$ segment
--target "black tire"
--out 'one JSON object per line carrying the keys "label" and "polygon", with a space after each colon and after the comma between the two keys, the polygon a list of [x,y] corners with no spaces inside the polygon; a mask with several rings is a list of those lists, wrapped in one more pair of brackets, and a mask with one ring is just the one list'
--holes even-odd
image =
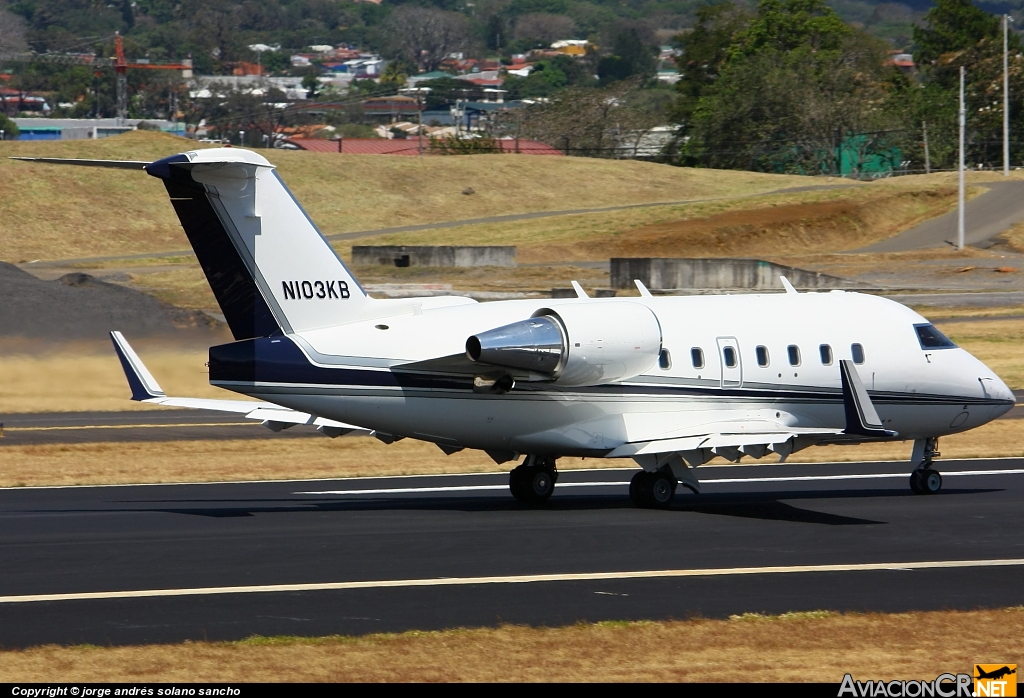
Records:
{"label": "black tire", "polygon": [[678,482],[671,474],[660,472],[649,475],[649,483],[646,489],[649,497],[649,506],[660,509],[665,509],[671,506],[674,497]]}
{"label": "black tire", "polygon": [[643,487],[643,482],[647,475],[643,470],[634,475],[630,482],[629,489],[629,496],[634,505],[638,507],[644,507],[645,505],[642,493]]}
{"label": "black tire", "polygon": [[510,492],[515,499],[522,502],[529,502],[527,491],[526,493],[524,466],[519,466],[510,472],[509,485]]}
{"label": "black tire", "polygon": [[529,472],[525,481],[526,487],[531,502],[537,504],[546,502],[551,496],[553,492],[556,478],[554,473],[543,467],[528,468]]}
{"label": "black tire", "polygon": [[919,469],[912,471],[910,478],[910,489],[916,494],[924,494],[925,492],[922,481],[923,479],[922,475],[923,471]]}
{"label": "black tire", "polygon": [[519,501],[532,505],[541,504],[547,501],[553,492],[557,474],[553,469],[540,466],[528,466],[524,464],[512,470],[510,474],[509,486],[511,494]]}
{"label": "black tire", "polygon": [[933,469],[927,469],[922,474],[921,480],[922,490],[925,494],[936,494],[942,489],[942,478],[939,472]]}

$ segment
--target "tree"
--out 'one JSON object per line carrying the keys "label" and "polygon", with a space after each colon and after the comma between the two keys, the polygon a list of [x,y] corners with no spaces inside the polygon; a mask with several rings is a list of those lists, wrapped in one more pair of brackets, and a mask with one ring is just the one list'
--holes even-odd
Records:
{"label": "tree", "polygon": [[602,58],[598,63],[597,72],[602,84],[607,84],[636,76],[643,78],[652,77],[656,71],[655,48],[644,44],[641,40],[638,31],[633,27],[621,27],[614,35],[611,54]]}
{"label": "tree", "polygon": [[532,47],[549,47],[554,41],[573,38],[576,34],[576,24],[569,16],[544,13],[531,13],[522,15],[515,20],[514,38],[518,41],[528,44]]}
{"label": "tree", "polygon": [[19,135],[20,132],[16,124],[4,113],[0,110],[0,130],[4,131],[3,139],[8,140],[16,139]]}
{"label": "tree", "polygon": [[975,47],[983,38],[995,38],[1001,34],[999,19],[994,15],[988,13],[973,5],[970,0],[936,0],[935,4],[925,15],[926,27],[914,27],[913,34],[915,45],[915,59],[919,64],[935,62],[941,55]]}
{"label": "tree", "polygon": [[688,33],[677,35],[675,42],[682,52],[675,60],[681,76],[676,88],[679,97],[674,114],[675,121],[686,124],[703,91],[717,80],[720,72],[729,57],[730,50],[750,22],[751,16],[747,11],[731,2],[725,2],[720,4],[703,6],[697,10],[695,27]]}
{"label": "tree", "polygon": [[624,133],[632,134],[637,128],[648,128],[665,117],[656,110],[648,109],[638,97],[641,79],[635,78],[603,88],[569,87],[557,92],[547,101],[518,110],[517,135],[535,138],[560,148],[565,148],[572,154],[600,157],[616,157],[624,140]]}
{"label": "tree", "polygon": [[757,7],[757,13],[735,47],[736,52],[751,55],[768,50],[783,53],[798,51],[805,52],[834,51],[839,49],[844,39],[852,34],[852,28],[845,24],[835,11],[825,4],[824,0],[761,0]]}
{"label": "tree", "polygon": [[468,19],[459,13],[409,5],[402,5],[393,11],[382,27],[389,46],[388,51],[392,56],[403,58],[422,72],[435,71],[448,54],[468,48],[471,42],[471,27]]}
{"label": "tree", "polygon": [[[692,114],[691,137],[684,150],[692,163],[716,167],[810,174],[839,172],[838,152],[841,143],[855,143],[864,153],[889,144],[890,132],[901,126],[897,113],[888,106],[892,69],[885,67],[886,47],[878,41],[849,28],[848,35],[830,50],[808,51],[809,43],[788,42],[792,49],[780,52],[776,41],[765,41],[763,50],[749,53],[735,52],[723,68],[718,79],[703,92]],[[812,44],[821,40],[821,32],[809,32]]]}
{"label": "tree", "polygon": [[23,18],[5,9],[0,9],[0,53],[20,53],[28,50],[28,45],[26,40],[27,26]]}
{"label": "tree", "polygon": [[408,67],[400,60],[396,60],[388,63],[380,78],[380,84],[398,88],[405,86],[408,76]]}

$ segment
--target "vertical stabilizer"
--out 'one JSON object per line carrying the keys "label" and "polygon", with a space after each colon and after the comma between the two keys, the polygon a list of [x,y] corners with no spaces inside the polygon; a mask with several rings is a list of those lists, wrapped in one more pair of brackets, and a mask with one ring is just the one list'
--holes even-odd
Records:
{"label": "vertical stabilizer", "polygon": [[339,324],[361,317],[370,299],[265,158],[248,150],[221,148],[179,154],[147,165],[146,172],[163,180],[179,218],[236,340],[308,330]]}

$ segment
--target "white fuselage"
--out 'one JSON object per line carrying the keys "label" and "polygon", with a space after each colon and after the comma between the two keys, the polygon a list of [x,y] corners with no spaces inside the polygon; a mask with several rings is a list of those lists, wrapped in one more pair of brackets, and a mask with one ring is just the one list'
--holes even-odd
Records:
{"label": "white fuselage", "polygon": [[[899,303],[859,293],[828,292],[591,299],[502,301],[478,304],[466,299],[421,299],[399,302],[375,301],[381,311],[370,319],[288,335],[314,366],[346,370],[338,381],[214,382],[220,386],[298,410],[396,436],[428,440],[449,448],[468,447],[503,452],[603,456],[625,443],[698,433],[702,424],[777,425],[779,430],[845,427],[839,360],[852,359],[886,429],[897,431],[901,440],[934,437],[978,427],[1011,409],[1015,396],[989,368],[961,348],[923,349],[913,326],[928,321]],[[575,303],[608,304],[629,303],[645,304],[657,317],[667,357],[642,374],[625,380],[586,387],[560,387],[556,381],[520,382],[506,394],[479,393],[439,381],[406,381],[396,385],[380,378],[402,364],[464,354],[468,336],[532,317],[536,311]],[[722,359],[729,347],[735,352],[734,367]],[[693,360],[698,349],[703,361]]]}

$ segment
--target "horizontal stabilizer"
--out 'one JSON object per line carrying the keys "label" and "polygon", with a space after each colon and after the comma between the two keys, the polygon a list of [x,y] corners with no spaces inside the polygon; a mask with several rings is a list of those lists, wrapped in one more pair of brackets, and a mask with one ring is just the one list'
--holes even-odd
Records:
{"label": "horizontal stabilizer", "polygon": [[136,170],[142,171],[150,162],[146,161],[102,160],[55,158],[27,157],[10,157],[9,159],[41,163],[71,165],[106,168]]}
{"label": "horizontal stabilizer", "polygon": [[852,361],[848,360],[840,360],[840,366],[846,423],[845,434],[882,438],[891,438],[897,436],[897,432],[885,429]]}

